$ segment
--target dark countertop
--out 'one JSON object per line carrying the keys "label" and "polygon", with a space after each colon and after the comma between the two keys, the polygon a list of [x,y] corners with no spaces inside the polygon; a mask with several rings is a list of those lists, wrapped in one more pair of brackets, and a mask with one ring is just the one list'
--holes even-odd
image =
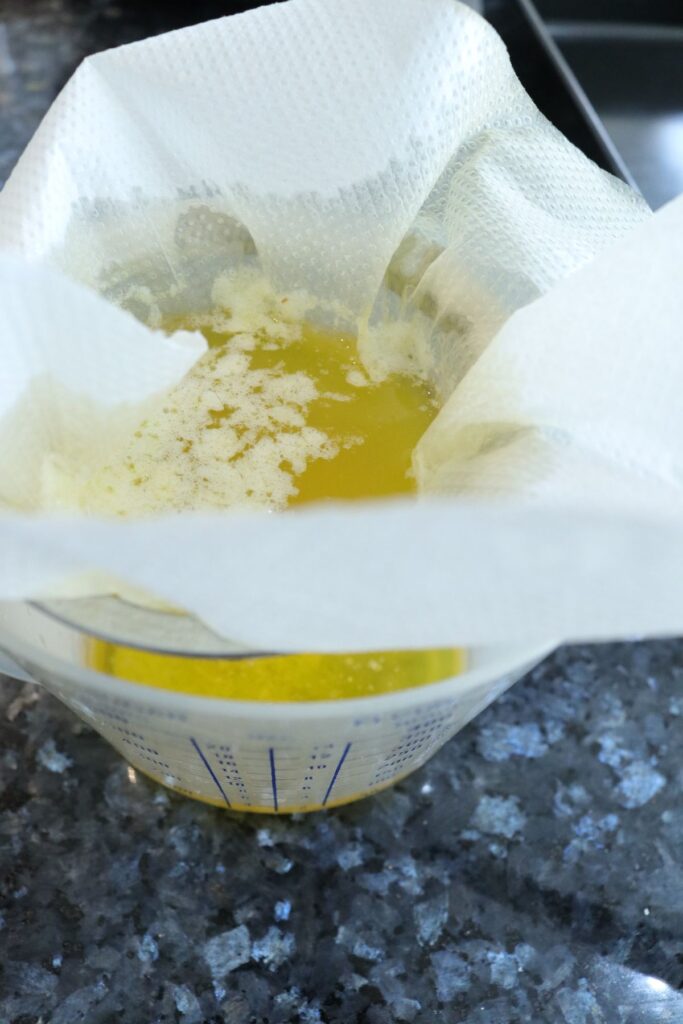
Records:
{"label": "dark countertop", "polygon": [[533,672],[453,740],[419,773],[379,796],[334,812],[284,818],[234,815],[174,796],[131,771],[111,748],[50,696],[32,686],[5,683],[0,690],[0,860],[1,928],[0,1022],[60,1024],[304,1022],[390,1024],[395,1021],[493,1024],[644,1024],[683,1021],[683,804],[679,796],[683,773],[683,644],[677,642],[564,649]]}
{"label": "dark countertop", "polygon": [[[441,1022],[452,1024],[656,1024],[683,1021],[683,761],[683,642],[564,649],[547,661],[456,737],[420,772],[380,796],[337,811],[303,817],[249,817],[212,809],[162,790],[131,770],[109,746],[49,695],[34,686],[2,681],[0,700],[0,1024],[239,1024]],[[162,5],[70,0],[5,0],[0,6],[0,176],[7,173],[56,90],[84,52],[220,13],[221,3]]]}

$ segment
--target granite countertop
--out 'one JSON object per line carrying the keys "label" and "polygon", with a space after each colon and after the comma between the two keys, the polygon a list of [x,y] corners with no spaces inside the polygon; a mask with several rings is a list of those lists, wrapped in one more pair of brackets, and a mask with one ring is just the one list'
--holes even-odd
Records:
{"label": "granite countertop", "polygon": [[118,1023],[181,1024],[449,1022],[473,1024],[646,1024],[683,1021],[683,804],[680,799],[683,735],[683,643],[567,648],[545,662],[454,739],[425,768],[389,791],[336,812],[289,817],[234,815],[174,796],[132,771],[110,747],[48,694],[30,685],[5,682],[0,689],[0,930],[0,1021],[20,1024]]}
{"label": "granite countertop", "polygon": [[[235,815],[177,797],[137,774],[98,736],[40,688],[4,680],[0,684],[0,1024],[239,1024],[441,1022],[453,1024],[647,1024],[683,1021],[683,761],[683,642],[565,648],[541,665],[454,739],[423,769],[386,793],[334,812],[281,818]],[[56,91],[83,53],[183,23],[174,5],[46,0],[6,0],[0,9],[0,176],[8,171]],[[223,3],[187,3],[186,22],[217,14]]]}

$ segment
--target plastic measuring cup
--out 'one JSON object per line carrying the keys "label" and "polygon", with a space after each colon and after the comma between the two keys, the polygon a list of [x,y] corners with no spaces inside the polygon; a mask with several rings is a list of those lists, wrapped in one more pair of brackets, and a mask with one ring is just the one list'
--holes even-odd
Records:
{"label": "plastic measuring cup", "polygon": [[454,734],[552,649],[554,644],[468,649],[468,668],[460,675],[434,683],[368,697],[285,703],[210,698],[161,689],[119,679],[88,667],[87,649],[94,638],[186,658],[229,659],[255,655],[212,633],[195,619],[141,608],[114,598],[42,603],[0,603],[0,672],[40,682],[110,742],[130,764],[158,782],[188,796],[232,810],[267,813],[319,810],[350,802],[383,789],[421,766]]}

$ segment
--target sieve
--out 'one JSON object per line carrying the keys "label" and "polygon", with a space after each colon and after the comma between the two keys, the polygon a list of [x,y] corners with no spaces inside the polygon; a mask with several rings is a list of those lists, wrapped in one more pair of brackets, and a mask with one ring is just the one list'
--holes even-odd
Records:
{"label": "sieve", "polygon": [[116,597],[71,600],[0,603],[0,672],[42,684],[98,732],[136,769],[181,794],[234,811],[281,813],[313,811],[349,803],[385,788],[419,768],[453,735],[554,648],[555,644],[469,648],[465,672],[438,682],[369,697],[284,703],[205,697],[160,689],[109,675],[88,666],[88,644],[98,639],[176,658],[204,658],[222,666],[229,660],[270,656],[268,652],[251,652],[212,632],[195,618],[139,607]]}

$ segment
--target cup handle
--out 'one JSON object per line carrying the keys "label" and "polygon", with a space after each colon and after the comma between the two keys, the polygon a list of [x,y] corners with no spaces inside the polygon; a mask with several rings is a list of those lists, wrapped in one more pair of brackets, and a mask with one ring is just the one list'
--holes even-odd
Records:
{"label": "cup handle", "polygon": [[23,669],[4,651],[0,648],[0,676],[3,675],[24,682],[36,683],[36,681]]}

